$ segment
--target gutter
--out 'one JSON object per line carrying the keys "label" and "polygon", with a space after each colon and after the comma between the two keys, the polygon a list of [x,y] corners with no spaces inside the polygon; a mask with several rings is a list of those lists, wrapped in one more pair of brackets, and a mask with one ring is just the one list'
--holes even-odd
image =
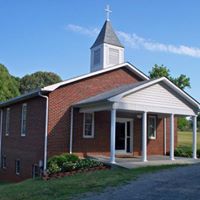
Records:
{"label": "gutter", "polygon": [[44,172],[46,171],[47,167],[47,148],[48,132],[48,109],[49,105],[48,107],[49,102],[48,100],[48,96],[42,95],[40,91],[38,95],[41,97],[46,99],[46,104],[45,119],[45,132],[44,147],[44,159],[43,168]]}
{"label": "gutter", "polygon": [[3,128],[3,109],[0,110],[1,111],[0,120],[0,167],[2,163],[2,142]]}

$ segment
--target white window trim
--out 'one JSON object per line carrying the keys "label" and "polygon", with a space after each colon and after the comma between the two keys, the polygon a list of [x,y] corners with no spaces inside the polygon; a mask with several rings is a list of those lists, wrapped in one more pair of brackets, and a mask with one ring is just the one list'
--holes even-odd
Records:
{"label": "white window trim", "polygon": [[83,120],[83,138],[94,138],[94,123],[95,125],[94,120],[94,112],[92,113],[88,113],[90,114],[92,114],[92,135],[91,136],[85,135],[85,114],[88,114],[86,113],[84,113]]}
{"label": "white window trim", "polygon": [[[15,162],[15,171],[16,175],[20,175],[21,168],[21,164],[20,159],[16,159]],[[19,171],[17,171],[17,162],[19,162]]]}
{"label": "white window trim", "polygon": [[[9,131],[10,127],[10,110],[9,106],[6,110],[6,116],[5,121],[6,119],[5,124],[6,127],[5,128],[5,136],[9,136],[10,129]],[[9,112],[9,116],[8,118],[8,114]]]}
{"label": "white window trim", "polygon": [[157,132],[157,117],[155,116],[148,116],[148,120],[151,118],[155,119],[154,120],[154,125],[155,129],[154,130],[154,136],[149,136],[149,122],[148,125],[148,139],[155,140],[156,140]]}
{"label": "white window trim", "polygon": [[[27,103],[24,103],[22,104],[22,110],[21,110],[21,136],[24,137],[26,136],[27,127],[26,127],[26,130],[25,133],[23,133],[23,118],[24,116],[23,115],[24,115],[23,109],[24,109],[24,106],[26,106],[27,107]],[[27,126],[27,113],[26,113],[26,126]],[[28,109],[26,108],[26,109]],[[27,112],[27,111],[26,111]]]}

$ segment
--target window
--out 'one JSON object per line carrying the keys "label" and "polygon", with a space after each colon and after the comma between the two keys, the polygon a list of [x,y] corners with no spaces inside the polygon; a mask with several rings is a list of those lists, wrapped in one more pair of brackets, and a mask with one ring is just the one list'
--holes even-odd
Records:
{"label": "window", "polygon": [[5,169],[6,169],[7,165],[6,156],[4,154],[2,157],[2,168]]}
{"label": "window", "polygon": [[83,126],[84,124],[83,137],[86,138],[93,138],[94,136],[94,113],[84,113],[84,122]]}
{"label": "window", "polygon": [[94,66],[100,65],[100,49],[98,49],[94,51],[94,62],[93,60]]}
{"label": "window", "polygon": [[16,175],[20,175],[20,160],[16,160],[15,163],[15,171]]}
{"label": "window", "polygon": [[27,114],[27,105],[25,102],[22,106],[22,112],[21,127],[21,136],[25,136],[26,134],[26,128]]}
{"label": "window", "polygon": [[6,111],[6,121],[5,125],[6,125],[5,131],[5,135],[8,136],[9,135],[10,123],[10,108],[7,108]]}
{"label": "window", "polygon": [[35,178],[40,176],[40,169],[38,165],[36,164],[35,163],[32,167],[32,177]]}
{"label": "window", "polygon": [[151,139],[156,139],[156,116],[149,116],[148,119],[148,138]]}
{"label": "window", "polygon": [[116,65],[114,64],[119,64],[119,50],[118,49],[110,48],[109,49],[109,64]]}

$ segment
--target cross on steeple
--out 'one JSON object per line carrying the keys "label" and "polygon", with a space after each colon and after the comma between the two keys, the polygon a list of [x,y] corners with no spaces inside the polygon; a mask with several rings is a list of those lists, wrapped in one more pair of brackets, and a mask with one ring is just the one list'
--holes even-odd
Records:
{"label": "cross on steeple", "polygon": [[109,16],[110,18],[110,13],[113,11],[110,10],[110,6],[108,5],[107,5],[105,10],[106,12],[106,20],[109,21],[110,21]]}

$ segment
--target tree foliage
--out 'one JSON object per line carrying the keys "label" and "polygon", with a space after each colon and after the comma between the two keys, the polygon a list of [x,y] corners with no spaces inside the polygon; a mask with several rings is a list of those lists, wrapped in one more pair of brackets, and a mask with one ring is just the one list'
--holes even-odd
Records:
{"label": "tree foliage", "polygon": [[179,117],[177,123],[178,129],[181,131],[187,131],[191,128],[190,125],[191,127],[190,123],[191,124],[189,120],[186,119],[186,117]]}
{"label": "tree foliage", "polygon": [[47,86],[61,81],[61,79],[57,74],[50,72],[42,72],[40,71],[29,75],[25,75],[25,76],[21,78],[20,83],[19,89],[20,89],[21,94],[23,94],[39,88]]}
{"label": "tree foliage", "polygon": [[14,77],[10,75],[8,70],[7,69],[4,65],[0,64],[0,102],[5,101],[11,98],[18,96],[20,93],[18,88],[18,84],[15,78],[12,78]]}
{"label": "tree foliage", "polygon": [[159,66],[160,65],[155,64],[151,71],[149,71],[150,78],[158,78],[163,77],[163,76],[167,78],[180,88],[183,89],[185,89],[187,87],[191,88],[190,83],[190,78],[185,75],[181,74],[180,76],[175,78],[171,76],[170,71],[168,68],[163,65]]}

